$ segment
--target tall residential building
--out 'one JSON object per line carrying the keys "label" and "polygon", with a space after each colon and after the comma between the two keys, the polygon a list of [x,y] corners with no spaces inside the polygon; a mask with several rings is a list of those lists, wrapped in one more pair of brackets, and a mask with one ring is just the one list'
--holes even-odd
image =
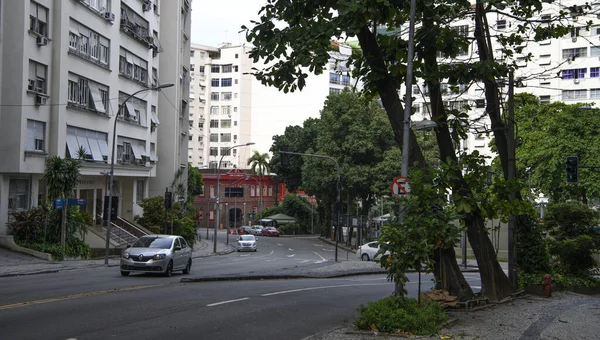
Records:
{"label": "tall residential building", "polygon": [[252,150],[257,150],[263,154],[270,151],[273,136],[284,134],[286,127],[292,125],[302,125],[307,118],[318,118],[327,95],[341,92],[344,88],[355,85],[347,73],[344,56],[334,51],[327,71],[320,75],[309,75],[304,90],[291,93],[285,93],[275,88],[263,85],[250,74],[253,67],[262,68],[266,65],[259,63],[254,64],[248,56],[251,48],[245,45],[237,46],[225,43],[219,48],[193,44],[191,54],[192,81],[190,97],[189,163],[201,168],[217,168],[219,161],[229,146],[254,142],[255,146],[236,149],[224,157],[221,165],[221,169],[238,168],[246,168]]}
{"label": "tall residential building", "polygon": [[203,168],[217,168],[221,159],[221,169],[245,168],[247,159],[251,156],[252,148],[248,147],[236,148],[229,150],[232,146],[251,142],[252,92],[253,86],[251,72],[252,62],[248,55],[249,47],[224,44],[218,48],[193,44],[190,53],[192,77],[190,96],[188,161],[195,166]]}
{"label": "tall residential building", "polygon": [[[186,121],[186,117],[171,112],[178,112],[185,96],[184,65],[188,64],[185,57],[176,63],[174,42],[183,40],[181,36],[189,31],[189,1],[178,0],[179,6],[157,0],[23,0],[19,1],[0,1],[0,136],[0,219],[0,234],[7,234],[6,224],[10,209],[25,209],[40,204],[45,198],[46,187],[43,178],[46,159],[51,156],[80,159],[82,179],[73,196],[87,199],[86,210],[98,224],[107,192],[112,148],[115,152],[114,192],[119,198],[119,214],[128,220],[143,212],[138,203],[150,193],[150,179],[165,177],[164,183],[173,178],[173,156],[180,154],[168,139],[181,139],[178,127]],[[151,90],[152,86],[171,82],[176,84],[162,94]],[[140,90],[146,90],[132,97],[125,105],[121,105],[127,97]],[[176,43],[181,56],[186,43]],[[115,119],[116,123],[116,146],[112,144]],[[185,165],[186,154],[175,162]],[[167,96],[178,109],[174,109],[166,100]]]}

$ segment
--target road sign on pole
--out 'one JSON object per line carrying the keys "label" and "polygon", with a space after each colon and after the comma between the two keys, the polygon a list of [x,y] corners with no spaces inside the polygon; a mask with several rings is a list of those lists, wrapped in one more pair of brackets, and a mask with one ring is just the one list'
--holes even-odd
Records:
{"label": "road sign on pole", "polygon": [[395,178],[392,182],[391,186],[391,190],[392,194],[401,196],[408,195],[410,192],[409,178],[400,176]]}

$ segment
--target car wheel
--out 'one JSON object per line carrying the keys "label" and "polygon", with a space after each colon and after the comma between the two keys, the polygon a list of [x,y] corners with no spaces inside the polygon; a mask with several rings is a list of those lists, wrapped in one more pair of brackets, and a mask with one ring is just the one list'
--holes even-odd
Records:
{"label": "car wheel", "polygon": [[257,249],[255,249],[254,252],[257,252]]}
{"label": "car wheel", "polygon": [[361,260],[364,261],[369,261],[370,259],[369,260],[369,255],[365,253],[361,255]]}
{"label": "car wheel", "polygon": [[182,270],[183,274],[189,274],[191,270],[192,261],[193,260],[189,259],[185,268],[185,269]]}
{"label": "car wheel", "polygon": [[240,252],[239,248],[238,250],[237,248],[237,252]]}
{"label": "car wheel", "polygon": [[127,276],[131,273],[128,271],[122,271],[120,272],[122,276]]}
{"label": "car wheel", "polygon": [[168,264],[166,269],[164,273],[164,276],[169,277],[172,275],[173,267],[173,263],[171,260]]}

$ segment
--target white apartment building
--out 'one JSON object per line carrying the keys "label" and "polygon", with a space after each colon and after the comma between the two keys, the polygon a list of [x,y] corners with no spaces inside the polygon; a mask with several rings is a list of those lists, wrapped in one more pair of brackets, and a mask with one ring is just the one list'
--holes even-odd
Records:
{"label": "white apartment building", "polygon": [[[114,192],[119,198],[119,215],[127,219],[142,213],[138,203],[150,193],[150,178],[174,177],[167,167],[161,168],[163,162],[168,162],[171,151],[163,152],[161,142],[179,134],[176,124],[182,124],[179,115],[172,114],[162,98],[168,98],[175,103],[185,95],[179,80],[182,71],[163,67],[162,58],[173,64],[175,51],[168,49],[166,42],[179,40],[186,28],[189,33],[189,1],[177,0],[180,6],[172,6],[174,1],[144,0],[38,0],[0,1],[0,136],[0,217],[0,235],[7,233],[6,225],[9,209],[26,209],[38,205],[45,197],[46,188],[42,179],[47,157],[80,158],[82,179],[75,193],[76,197],[87,199],[86,211],[99,223],[104,199],[108,194],[108,176],[112,149],[115,148]],[[163,90],[163,94],[150,90],[154,85],[175,82],[175,87]],[[140,90],[148,90],[133,97],[119,110],[125,98]],[[187,26],[170,27],[181,21],[186,10]],[[116,137],[112,132],[116,120]],[[188,62],[182,58],[181,66]]]}
{"label": "white apartment building", "polygon": [[216,168],[221,157],[229,146],[251,142],[256,143],[251,147],[237,148],[223,158],[221,168],[245,168],[252,151],[257,150],[261,153],[268,153],[271,147],[273,136],[284,134],[287,126],[300,125],[308,118],[318,118],[328,94],[341,92],[343,88],[356,85],[346,73],[345,57],[337,52],[332,52],[332,57],[327,71],[320,75],[309,75],[304,90],[291,93],[285,93],[273,87],[265,86],[248,73],[255,67],[260,69],[266,65],[260,63],[254,64],[248,56],[251,47],[225,44],[218,48],[193,44],[191,54],[192,80],[190,96],[190,103],[189,161],[195,166],[202,168]]}

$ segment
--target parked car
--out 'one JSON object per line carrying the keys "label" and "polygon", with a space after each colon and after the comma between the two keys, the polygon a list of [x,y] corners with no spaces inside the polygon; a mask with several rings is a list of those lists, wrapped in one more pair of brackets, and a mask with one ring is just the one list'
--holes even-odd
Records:
{"label": "parked car", "polygon": [[250,226],[242,226],[238,228],[238,232],[240,235],[243,234],[251,234],[252,232],[252,230]]}
{"label": "parked car", "polygon": [[257,241],[255,236],[253,235],[240,235],[237,241],[236,247],[238,252],[243,251],[252,251],[256,252],[257,250]]}
{"label": "parked car", "polygon": [[259,225],[253,225],[251,228],[251,234],[255,235],[256,236],[262,236],[262,234],[263,226]]}
{"label": "parked car", "polygon": [[[356,252],[356,256],[360,258],[363,261],[378,261],[382,254],[377,254],[380,249],[380,245],[378,241],[373,241],[360,246],[358,248]],[[390,254],[389,251],[386,251],[385,254]]]}
{"label": "parked car", "polygon": [[266,228],[262,229],[262,235],[265,236],[272,236],[279,237],[280,235],[279,231],[276,228],[272,227],[264,227]]}
{"label": "parked car", "polygon": [[130,247],[123,251],[120,261],[121,276],[127,276],[132,272],[157,273],[161,273],[165,276],[171,276],[172,272],[180,270],[185,274],[190,273],[192,262],[192,249],[187,243],[183,237],[175,235],[147,235],[141,237]]}

